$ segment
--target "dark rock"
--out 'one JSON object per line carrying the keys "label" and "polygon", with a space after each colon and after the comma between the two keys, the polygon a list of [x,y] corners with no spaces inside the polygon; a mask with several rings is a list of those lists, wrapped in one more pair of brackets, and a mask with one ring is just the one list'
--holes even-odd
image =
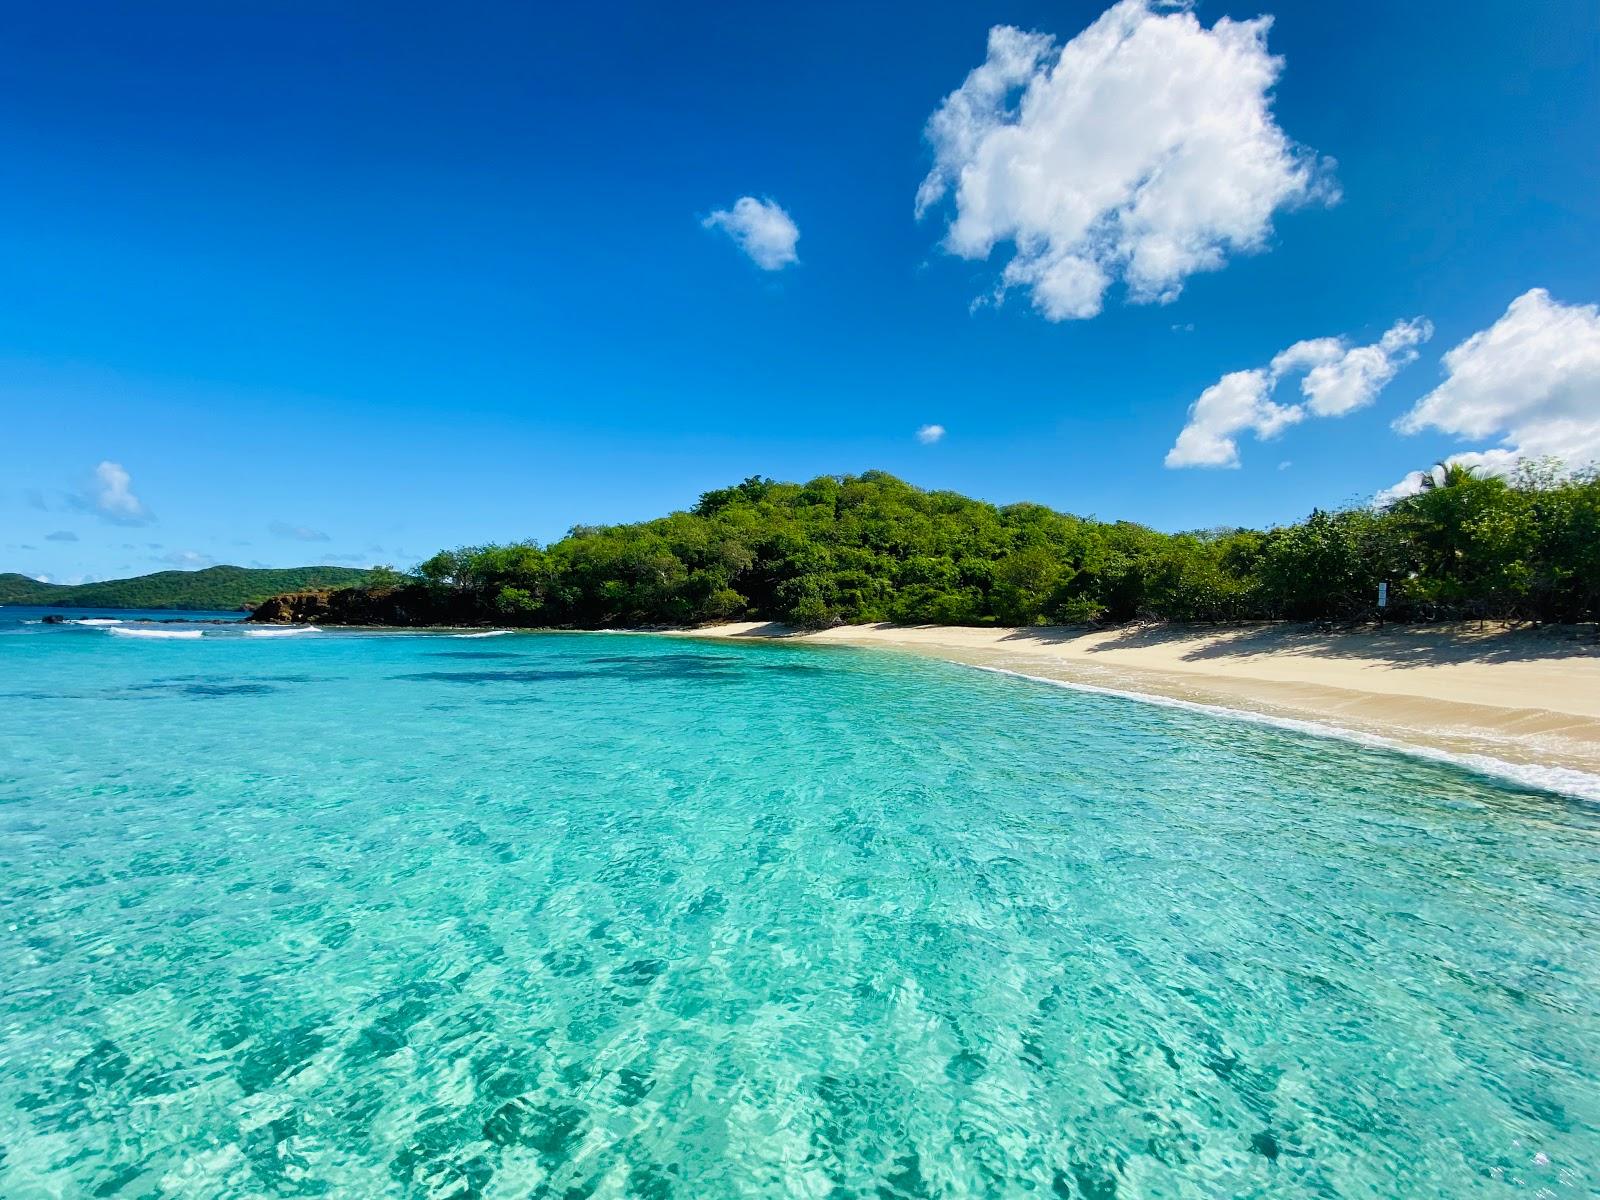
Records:
{"label": "dark rock", "polygon": [[369,626],[483,626],[487,616],[475,608],[471,597],[464,597],[418,584],[410,584],[389,588],[349,588],[288,593],[270,598],[256,608],[248,620],[255,623]]}
{"label": "dark rock", "polygon": [[1275,1161],[1278,1157],[1280,1152],[1279,1144],[1270,1130],[1265,1130],[1252,1136],[1250,1145],[1252,1150],[1271,1161]]}
{"label": "dark rock", "polygon": [[42,618],[42,624],[64,624],[68,620],[62,614],[48,614]]}

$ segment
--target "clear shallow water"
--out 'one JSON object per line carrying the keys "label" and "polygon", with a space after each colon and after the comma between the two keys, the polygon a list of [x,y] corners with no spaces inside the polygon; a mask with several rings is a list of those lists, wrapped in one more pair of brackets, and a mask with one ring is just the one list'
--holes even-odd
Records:
{"label": "clear shallow water", "polygon": [[100,627],[19,625],[34,614],[0,608],[0,1196],[265,1196],[1404,1197],[1593,1196],[1600,1179],[1600,810],[1388,752],[889,654],[820,647],[731,646],[608,635],[447,636],[312,634],[259,638],[212,626],[198,639],[131,639]]}

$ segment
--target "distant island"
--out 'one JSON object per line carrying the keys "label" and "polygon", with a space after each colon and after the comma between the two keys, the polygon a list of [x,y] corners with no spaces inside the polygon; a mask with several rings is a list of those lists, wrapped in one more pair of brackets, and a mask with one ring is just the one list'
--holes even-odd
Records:
{"label": "distant island", "polygon": [[472,546],[439,552],[408,575],[378,572],[352,587],[306,586],[264,602],[252,620],[367,625],[496,625],[569,628],[684,627],[743,620],[775,621],[805,630],[866,623],[996,626],[1116,624],[1138,619],[1192,622],[1365,620],[1377,616],[1381,584],[1386,618],[1403,621],[1497,618],[1551,623],[1600,620],[1600,479],[1592,472],[1567,476],[1545,464],[1506,480],[1454,466],[1425,473],[1420,492],[1385,506],[1359,504],[1267,530],[1227,528],[1168,534],[1134,523],[1073,516],[1027,502],[1000,507],[951,492],[922,490],[883,472],[821,477],[800,485],[759,478],[703,494],[693,509],[637,524],[575,527],[557,543]]}
{"label": "distant island", "polygon": [[275,594],[310,589],[335,589],[359,585],[374,577],[369,570],[332,566],[313,566],[273,569],[221,565],[194,571],[169,570],[132,578],[74,585],[48,584],[17,573],[0,573],[0,605],[225,611],[253,608]]}

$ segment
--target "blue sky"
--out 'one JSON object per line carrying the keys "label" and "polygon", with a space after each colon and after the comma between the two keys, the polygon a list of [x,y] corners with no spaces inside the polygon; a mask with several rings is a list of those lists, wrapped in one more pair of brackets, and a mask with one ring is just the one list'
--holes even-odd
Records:
{"label": "blue sky", "polygon": [[[649,518],[753,473],[793,479],[881,467],[923,485],[1173,528],[1280,522],[1371,495],[1445,454],[1545,452],[1585,419],[1600,428],[1592,336],[1600,287],[1600,13],[1591,2],[1243,4],[1203,1],[1190,10],[1135,10],[1128,27],[1172,42],[1126,42],[1101,66],[1050,73],[1106,12],[1105,4],[810,5],[768,10],[482,5],[12,5],[0,60],[1,568],[77,580],[206,563],[412,562],[445,544],[561,535],[568,525]],[[1096,316],[1049,312],[1039,264],[1084,250],[1030,194],[977,213],[977,185],[1016,186],[995,162],[944,149],[975,191],[949,190],[918,219],[914,203],[941,146],[928,121],[981,63],[994,26],[1050,36],[1014,81],[1066,115],[1027,123],[1014,101],[964,131],[1037,154],[1047,195],[1075,197],[1151,129],[1116,122],[1168,120],[1206,195],[1257,192],[1268,217],[1253,244],[1222,238],[1215,262],[1134,297],[1120,234],[1089,239],[1110,277]],[[1407,320],[1425,320],[1432,337],[1398,350],[1343,415],[1319,415],[1293,372],[1272,377],[1273,356],[1317,338],[1305,363],[1328,366]],[[1294,164],[1317,179],[1239,184],[1196,129],[1196,105],[1235,116],[1254,99]],[[1167,465],[1192,403],[1234,372],[1234,384],[1268,388],[1230,428],[1238,465]],[[1117,94],[1099,85],[1129,63],[1162,79],[1192,73],[1199,96],[1073,128],[1074,87],[1093,116]],[[744,197],[777,205],[799,231],[792,261],[756,263],[711,215]],[[1262,56],[1208,67],[1219,27],[1270,15]],[[1155,222],[1191,220],[1199,203],[1167,177]],[[987,258],[952,253],[951,222],[995,240]],[[1265,89],[1243,78],[1269,54],[1283,63]],[[1026,277],[991,303],[1008,261]]]}

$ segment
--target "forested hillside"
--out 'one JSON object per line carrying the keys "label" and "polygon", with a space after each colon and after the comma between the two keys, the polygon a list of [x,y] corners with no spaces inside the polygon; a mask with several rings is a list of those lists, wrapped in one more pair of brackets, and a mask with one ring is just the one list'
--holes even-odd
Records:
{"label": "forested hillside", "polygon": [[1032,625],[1122,621],[1147,616],[1181,621],[1354,619],[1374,615],[1378,582],[1389,582],[1390,616],[1403,620],[1491,616],[1574,622],[1600,617],[1600,480],[1534,471],[1512,482],[1455,467],[1437,472],[1421,493],[1390,506],[1314,512],[1300,523],[1267,530],[1230,529],[1168,535],[1139,525],[1080,518],[1028,503],[999,507],[949,492],[926,492],[879,471],[796,484],[757,478],[703,495],[694,509],[640,524],[575,528],[558,543],[469,547],[437,553],[411,577],[376,576],[368,587],[276,605],[263,619],[316,619],[370,623],[474,622],[573,627],[692,624],[744,618],[780,620],[807,627],[860,622]]}
{"label": "forested hillside", "polygon": [[218,566],[195,571],[165,571],[128,579],[73,585],[48,584],[19,574],[0,574],[0,604],[70,607],[149,608],[222,611],[257,605],[275,593],[310,588],[351,586],[369,578],[367,570],[329,566],[265,569]]}

